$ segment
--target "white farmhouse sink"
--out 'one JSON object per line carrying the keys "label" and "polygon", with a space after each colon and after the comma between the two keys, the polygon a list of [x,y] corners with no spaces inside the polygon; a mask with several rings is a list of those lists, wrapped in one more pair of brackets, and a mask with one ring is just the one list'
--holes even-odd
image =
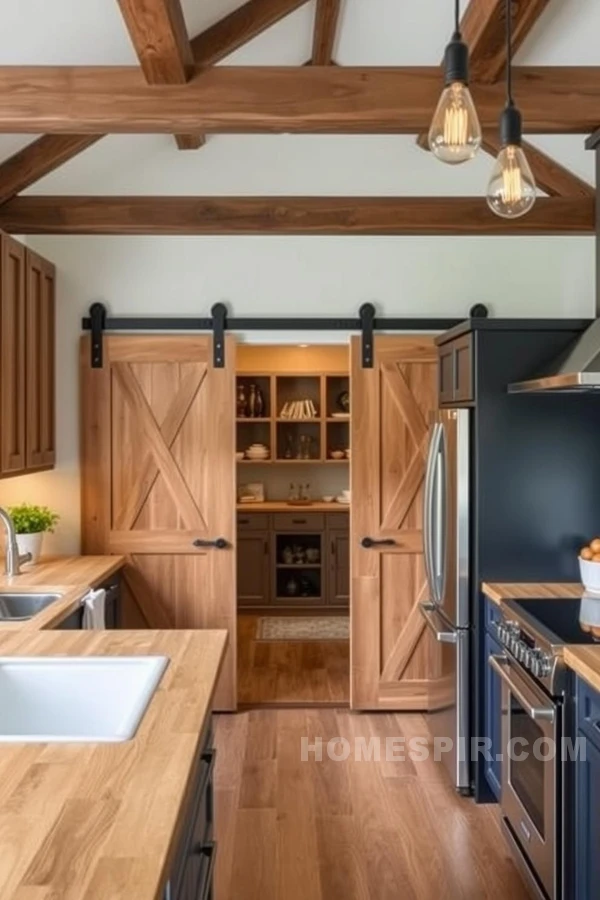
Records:
{"label": "white farmhouse sink", "polygon": [[0,657],[0,742],[121,742],[132,738],[168,663],[168,658],[162,656],[106,657]]}

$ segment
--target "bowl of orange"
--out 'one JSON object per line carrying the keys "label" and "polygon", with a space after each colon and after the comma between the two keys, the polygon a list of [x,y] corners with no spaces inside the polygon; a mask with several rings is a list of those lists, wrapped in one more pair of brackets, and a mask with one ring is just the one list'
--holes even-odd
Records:
{"label": "bowl of orange", "polygon": [[600,538],[595,538],[590,544],[582,548],[579,555],[579,561],[581,580],[586,590],[592,593],[600,595]]}

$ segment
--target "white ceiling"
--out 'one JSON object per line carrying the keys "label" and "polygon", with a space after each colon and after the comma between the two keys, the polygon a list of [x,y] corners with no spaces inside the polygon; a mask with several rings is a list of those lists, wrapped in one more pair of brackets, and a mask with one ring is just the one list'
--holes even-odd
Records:
{"label": "white ceiling", "polygon": [[[412,138],[365,136],[213,136],[202,151],[181,153],[167,136],[116,136],[105,139],[38,183],[29,193],[259,193],[375,193],[450,194],[480,193],[490,165],[486,155],[461,170],[448,170],[415,149]],[[23,0],[4,5],[0,33],[0,64],[136,64],[136,58],[115,0]],[[343,0],[335,57],[341,65],[425,65],[438,63],[452,27],[452,0]],[[517,56],[518,64],[553,65],[600,65],[600,3],[596,0],[553,0]],[[310,2],[229,57],[224,65],[300,65],[310,56],[315,0]],[[583,151],[584,137],[578,136],[537,136],[531,141],[588,181],[594,182],[593,154]],[[241,0],[182,0],[189,33],[194,36],[242,4]],[[0,161],[34,139],[31,135],[0,135]]]}

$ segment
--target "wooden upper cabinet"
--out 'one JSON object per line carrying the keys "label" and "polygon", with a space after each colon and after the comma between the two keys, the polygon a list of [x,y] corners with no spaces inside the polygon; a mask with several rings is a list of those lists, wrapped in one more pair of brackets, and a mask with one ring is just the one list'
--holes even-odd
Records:
{"label": "wooden upper cabinet", "polygon": [[471,405],[475,399],[474,370],[474,351],[473,334],[468,333],[444,344],[438,346],[438,375],[439,381],[438,398],[440,406],[454,406]]}
{"label": "wooden upper cabinet", "polygon": [[53,467],[55,463],[55,267],[33,251],[27,250],[25,255],[26,277],[26,463],[28,471],[36,471]]}
{"label": "wooden upper cabinet", "polygon": [[3,477],[22,474],[26,467],[25,426],[25,405],[26,395],[25,372],[25,247],[5,234],[0,239],[0,473]]}
{"label": "wooden upper cabinet", "polygon": [[0,477],[10,477],[53,467],[55,460],[55,369],[54,350],[55,328],[55,275],[53,266],[9,236],[0,233]]}

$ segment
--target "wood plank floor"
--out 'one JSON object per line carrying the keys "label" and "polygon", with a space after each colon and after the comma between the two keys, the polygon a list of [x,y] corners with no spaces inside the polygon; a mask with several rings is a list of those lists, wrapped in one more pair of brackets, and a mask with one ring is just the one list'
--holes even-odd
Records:
{"label": "wood plank floor", "polygon": [[411,714],[354,714],[347,710],[317,709],[262,709],[218,718],[216,729],[218,756],[215,775],[217,859],[215,900],[440,900],[524,900],[528,898],[501,834],[495,807],[479,806],[455,794],[439,762],[386,761],[356,761],[353,754],[344,762],[334,762],[324,753],[324,762],[301,762],[301,738],[366,737],[414,737],[427,735],[423,717]]}
{"label": "wood plank floor", "polygon": [[238,614],[238,701],[241,706],[325,704],[335,706],[341,706],[349,702],[349,641],[256,641],[258,616]]}

